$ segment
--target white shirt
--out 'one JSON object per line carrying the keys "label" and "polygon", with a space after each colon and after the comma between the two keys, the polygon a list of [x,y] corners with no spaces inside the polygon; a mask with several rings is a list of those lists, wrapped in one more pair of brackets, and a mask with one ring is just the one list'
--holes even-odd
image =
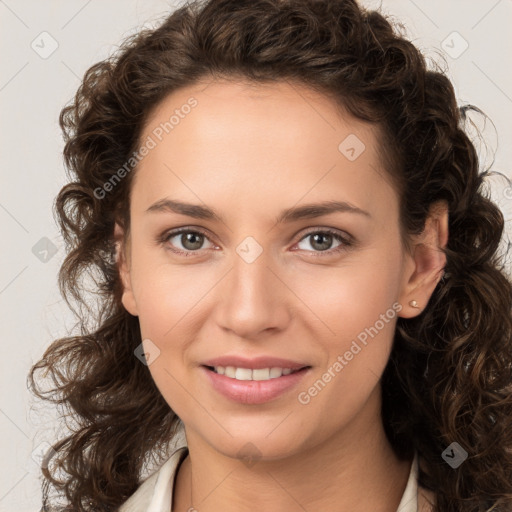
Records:
{"label": "white shirt", "polygon": [[[119,512],[172,512],[171,507],[176,474],[180,464],[188,454],[188,449],[186,445],[174,451],[171,457],[154,473],[145,480],[141,484],[134,494],[119,508]],[[418,457],[416,452],[411,468],[407,484],[396,512],[418,512],[418,487],[417,483],[418,471]],[[420,500],[422,505],[421,511],[429,509],[423,507],[425,503],[422,496]]]}

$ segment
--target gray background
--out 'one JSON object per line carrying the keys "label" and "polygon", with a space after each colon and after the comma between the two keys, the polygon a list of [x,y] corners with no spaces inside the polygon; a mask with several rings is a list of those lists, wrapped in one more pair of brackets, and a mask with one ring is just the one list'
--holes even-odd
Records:
{"label": "gray background", "polygon": [[[2,60],[0,80],[0,131],[1,150],[0,223],[3,242],[0,254],[0,302],[3,358],[0,374],[0,452],[1,456],[0,511],[20,512],[40,510],[40,491],[38,453],[55,437],[56,411],[33,401],[26,388],[27,371],[52,340],[65,334],[73,325],[73,318],[64,305],[57,288],[57,272],[64,255],[62,240],[53,219],[51,209],[54,198],[66,180],[61,155],[63,144],[58,123],[59,111],[75,92],[86,69],[109,54],[122,39],[145,25],[152,26],[177,3],[160,0],[141,1],[131,0],[66,0],[56,1],[0,0],[0,39]],[[480,107],[494,123],[487,122],[484,132],[489,148],[481,147],[483,163],[488,165],[495,149],[494,170],[510,176],[512,113],[511,34],[512,0],[386,0],[362,2],[370,8],[379,8],[404,23],[410,38],[435,61],[444,55],[460,104],[469,102]],[[508,218],[512,216],[512,191],[503,178],[490,179],[491,191]],[[52,46],[58,45],[51,55]]]}

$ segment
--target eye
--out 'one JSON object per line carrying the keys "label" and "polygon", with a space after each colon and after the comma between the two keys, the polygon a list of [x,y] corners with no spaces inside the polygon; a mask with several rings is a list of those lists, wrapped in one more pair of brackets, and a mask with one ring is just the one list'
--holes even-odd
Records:
{"label": "eye", "polygon": [[[194,252],[198,252],[202,249],[204,249],[203,245],[206,240],[210,241],[206,234],[201,231],[188,228],[180,228],[166,233],[161,237],[160,242],[166,246],[170,246],[170,250],[188,256]],[[210,242],[213,246],[215,245]]]}
{"label": "eye", "polygon": [[[337,253],[348,249],[354,244],[348,235],[342,235],[337,231],[330,229],[317,230],[306,234],[296,245],[299,249],[314,253],[319,256],[323,253],[330,254]],[[210,240],[206,233],[201,230],[184,227],[164,233],[158,240],[160,243],[170,250],[186,257],[205,249],[204,244],[206,240],[211,244],[210,249],[216,246]],[[313,250],[306,248],[300,247],[300,243],[309,239],[310,241],[308,244]],[[332,248],[333,241],[337,241],[339,244]]]}
{"label": "eye", "polygon": [[[348,236],[341,235],[339,232],[330,229],[320,230],[312,231],[305,235],[297,245],[309,239],[308,245],[313,248],[313,252],[306,248],[299,248],[302,250],[307,250],[308,252],[325,253],[331,254],[347,250],[352,244],[352,242]],[[334,241],[340,242],[333,248],[331,247]]]}

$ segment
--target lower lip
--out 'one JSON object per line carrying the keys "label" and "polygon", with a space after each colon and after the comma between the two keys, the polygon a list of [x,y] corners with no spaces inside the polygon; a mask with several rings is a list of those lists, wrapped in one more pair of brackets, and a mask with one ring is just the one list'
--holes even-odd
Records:
{"label": "lower lip", "polygon": [[261,404],[272,400],[276,398],[297,385],[309,371],[309,367],[305,368],[293,373],[276,378],[263,381],[247,381],[239,380],[221,375],[202,365],[201,370],[205,372],[214,389],[229,399],[244,404]]}

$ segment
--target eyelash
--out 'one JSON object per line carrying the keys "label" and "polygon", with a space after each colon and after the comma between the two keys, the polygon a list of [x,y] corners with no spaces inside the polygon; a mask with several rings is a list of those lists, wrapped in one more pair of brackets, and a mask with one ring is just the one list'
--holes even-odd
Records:
{"label": "eyelash", "polygon": [[[297,243],[298,243],[310,236],[316,234],[327,234],[333,236],[333,238],[342,244],[335,248],[322,251],[306,251],[314,254],[314,257],[326,255],[331,255],[345,251],[353,246],[354,242],[351,238],[343,236],[337,231],[329,228],[318,229],[307,232]],[[182,251],[182,250],[169,247],[169,240],[174,237],[181,234],[186,233],[201,234],[211,242],[206,232],[198,228],[193,228],[183,227],[175,230],[164,232],[158,239],[158,243],[175,253],[188,257],[200,252],[202,250],[190,251]]]}

